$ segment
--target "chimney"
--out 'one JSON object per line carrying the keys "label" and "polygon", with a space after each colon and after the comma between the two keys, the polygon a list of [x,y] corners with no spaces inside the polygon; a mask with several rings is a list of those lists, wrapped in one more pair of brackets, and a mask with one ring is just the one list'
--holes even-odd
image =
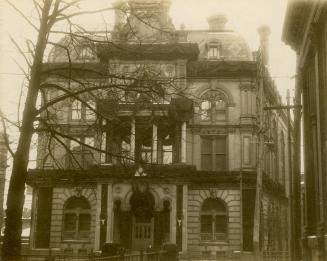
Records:
{"label": "chimney", "polygon": [[266,25],[262,25],[257,29],[260,39],[260,47],[262,56],[262,60],[264,65],[267,66],[269,65],[269,36],[271,33],[270,27]]}
{"label": "chimney", "polygon": [[208,17],[207,20],[207,21],[209,25],[209,30],[214,31],[224,31],[227,20],[226,16],[224,14],[218,13],[220,14],[215,14]]}

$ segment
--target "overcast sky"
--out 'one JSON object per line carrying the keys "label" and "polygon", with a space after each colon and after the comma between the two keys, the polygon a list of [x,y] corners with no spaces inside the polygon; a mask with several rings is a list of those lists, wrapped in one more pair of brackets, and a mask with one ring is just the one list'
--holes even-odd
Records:
{"label": "overcast sky", "polygon": [[[187,29],[208,29],[206,19],[209,15],[220,12],[226,13],[229,19],[228,25],[242,34],[248,43],[252,51],[257,50],[259,42],[257,28],[264,23],[271,27],[272,33],[270,39],[270,63],[271,73],[277,85],[280,92],[284,96],[287,88],[293,87],[295,81],[289,78],[294,75],[295,55],[281,40],[281,35],[287,0],[230,0],[172,0],[170,14],[177,29],[183,23]],[[24,39],[30,39],[35,42],[36,35],[33,29],[10,7],[2,0],[0,0],[1,9],[0,17],[2,17],[1,24],[0,53],[1,51],[0,72],[0,108],[8,115],[12,118],[16,118],[16,110],[19,92],[23,78],[22,73],[15,61],[22,67],[26,67],[24,62],[9,39],[10,35],[21,44],[24,51],[28,51],[23,43]],[[113,15],[107,11],[106,13],[78,18],[80,22],[89,29],[102,30],[105,22],[110,27],[113,21]],[[11,2],[16,4],[28,17],[35,21],[35,16],[33,9],[32,0],[11,0]],[[111,0],[84,0],[81,8],[93,10],[99,8],[110,6]]]}

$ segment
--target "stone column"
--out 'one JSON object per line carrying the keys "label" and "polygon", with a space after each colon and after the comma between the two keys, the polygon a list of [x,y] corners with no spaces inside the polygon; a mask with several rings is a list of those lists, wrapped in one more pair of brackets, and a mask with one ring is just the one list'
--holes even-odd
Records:
{"label": "stone column", "polygon": [[32,206],[31,211],[31,220],[30,235],[30,239],[29,243],[30,249],[34,248],[34,244],[36,229],[36,222],[37,206],[38,196],[37,189],[35,188],[33,188]]}
{"label": "stone column", "polygon": [[181,132],[181,161],[182,163],[186,163],[186,122],[184,122],[182,123]]}
{"label": "stone column", "polygon": [[183,237],[182,246],[182,252],[186,252],[187,250],[187,243],[188,239],[187,228],[187,220],[188,208],[187,210],[188,202],[188,185],[184,184],[183,187],[183,216],[182,233],[182,239]]}
{"label": "stone column", "polygon": [[96,219],[95,224],[96,222],[95,230],[95,234],[94,249],[95,251],[100,250],[100,230],[101,222],[100,218],[101,210],[101,191],[102,187],[100,183],[98,184],[97,185],[97,190],[96,207]]}
{"label": "stone column", "polygon": [[156,163],[158,162],[157,159],[158,143],[158,127],[154,124],[153,123],[153,127],[152,144],[152,163]]}
{"label": "stone column", "polygon": [[113,234],[114,218],[113,203],[114,205],[113,198],[113,184],[108,184],[108,188],[107,205],[107,234],[106,236],[107,242],[113,242]]}
{"label": "stone column", "polygon": [[173,195],[171,204],[171,208],[170,221],[171,219],[170,226],[170,242],[172,243],[176,243],[176,219],[177,215],[176,210],[176,203],[177,191],[177,187],[175,184],[172,188],[172,195]]}
{"label": "stone column", "polygon": [[135,159],[136,158],[135,155],[135,142],[136,132],[136,128],[135,119],[133,119],[131,123],[131,135],[130,150],[130,154],[131,158]]}
{"label": "stone column", "polygon": [[257,105],[256,98],[256,92],[254,88],[253,88],[251,93],[252,95],[252,108],[251,112],[252,110],[252,115],[256,115],[256,103]]}
{"label": "stone column", "polygon": [[[101,149],[102,151],[106,151],[106,144],[107,138],[107,134],[106,132],[102,132],[101,139]],[[100,162],[102,163],[106,163],[106,153],[102,152],[101,151],[100,158]]]}

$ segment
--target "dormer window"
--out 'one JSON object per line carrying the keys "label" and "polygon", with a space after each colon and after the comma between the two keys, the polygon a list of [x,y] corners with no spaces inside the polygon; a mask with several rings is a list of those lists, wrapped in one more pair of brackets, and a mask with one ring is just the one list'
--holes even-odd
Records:
{"label": "dormer window", "polygon": [[208,58],[211,59],[217,59],[219,56],[219,51],[218,46],[210,46],[209,49],[208,54]]}
{"label": "dormer window", "polygon": [[82,60],[94,60],[95,58],[95,56],[93,50],[92,51],[91,47],[86,46],[82,48],[79,54],[79,57],[78,58]]}
{"label": "dormer window", "polygon": [[212,42],[208,44],[208,59],[218,59],[220,56],[220,44],[217,42]]}

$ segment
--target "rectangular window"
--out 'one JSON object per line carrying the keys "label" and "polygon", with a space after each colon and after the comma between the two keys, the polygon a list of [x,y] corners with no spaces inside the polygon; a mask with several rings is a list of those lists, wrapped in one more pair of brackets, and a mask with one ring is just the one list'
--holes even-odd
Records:
{"label": "rectangular window", "polygon": [[[85,137],[84,139],[84,143],[89,146],[94,147],[95,143],[94,137]],[[90,150],[87,146],[86,149]]]}
{"label": "rectangular window", "polygon": [[[96,115],[94,111],[92,111],[96,109],[96,106],[94,101],[93,101],[88,101],[87,103],[91,108],[90,108],[86,106],[85,107],[85,119],[88,120],[94,120],[96,119]],[[93,110],[91,110],[92,107]]]}
{"label": "rectangular window", "polygon": [[159,125],[157,132],[158,139],[157,140],[157,153],[158,151],[157,158],[157,162],[160,164],[171,164],[173,161],[173,157],[174,139],[174,135],[172,134],[173,130],[167,125]]}
{"label": "rectangular window", "polygon": [[149,146],[142,145],[141,148],[141,158],[144,162],[151,163],[152,161],[152,148],[153,147]]}
{"label": "rectangular window", "polygon": [[222,136],[222,137],[217,136],[219,137],[215,137],[214,150],[215,148],[216,158],[216,169],[214,170],[226,170],[226,137]]}
{"label": "rectangular window", "polygon": [[95,151],[88,147],[77,142],[76,140],[91,147],[95,147],[95,141],[94,137],[74,137],[74,140],[70,140],[70,152],[68,152],[69,160],[69,167],[72,168],[82,168],[80,167],[86,168],[94,164],[94,159],[93,154]]}
{"label": "rectangular window", "polygon": [[73,136],[74,140],[70,140],[70,148],[71,152],[76,151],[80,151],[81,149],[81,144],[76,141],[76,140],[81,141],[81,138],[79,137],[74,137]]}
{"label": "rectangular window", "polygon": [[218,58],[219,54],[219,51],[218,46],[211,46],[209,47],[208,56],[210,58]]}
{"label": "rectangular window", "polygon": [[201,169],[204,170],[209,170],[207,171],[213,170],[212,161],[212,156],[213,144],[211,135],[206,137],[202,137],[201,140]]}
{"label": "rectangular window", "polygon": [[[74,120],[89,120],[87,121],[93,120],[93,122],[96,118],[96,112],[95,114],[96,105],[94,101],[90,100],[82,102],[83,101],[78,100],[74,100],[72,103],[71,108],[71,119]],[[87,107],[85,103],[87,103],[88,106]]]}
{"label": "rectangular window", "polygon": [[201,168],[202,170],[213,171],[221,171],[226,170],[227,166],[226,165],[227,160],[226,155],[226,137],[224,136],[202,136],[201,139]]}
{"label": "rectangular window", "polygon": [[170,145],[165,146],[164,144],[163,149],[163,164],[170,164],[172,163],[173,147],[174,146]]}

